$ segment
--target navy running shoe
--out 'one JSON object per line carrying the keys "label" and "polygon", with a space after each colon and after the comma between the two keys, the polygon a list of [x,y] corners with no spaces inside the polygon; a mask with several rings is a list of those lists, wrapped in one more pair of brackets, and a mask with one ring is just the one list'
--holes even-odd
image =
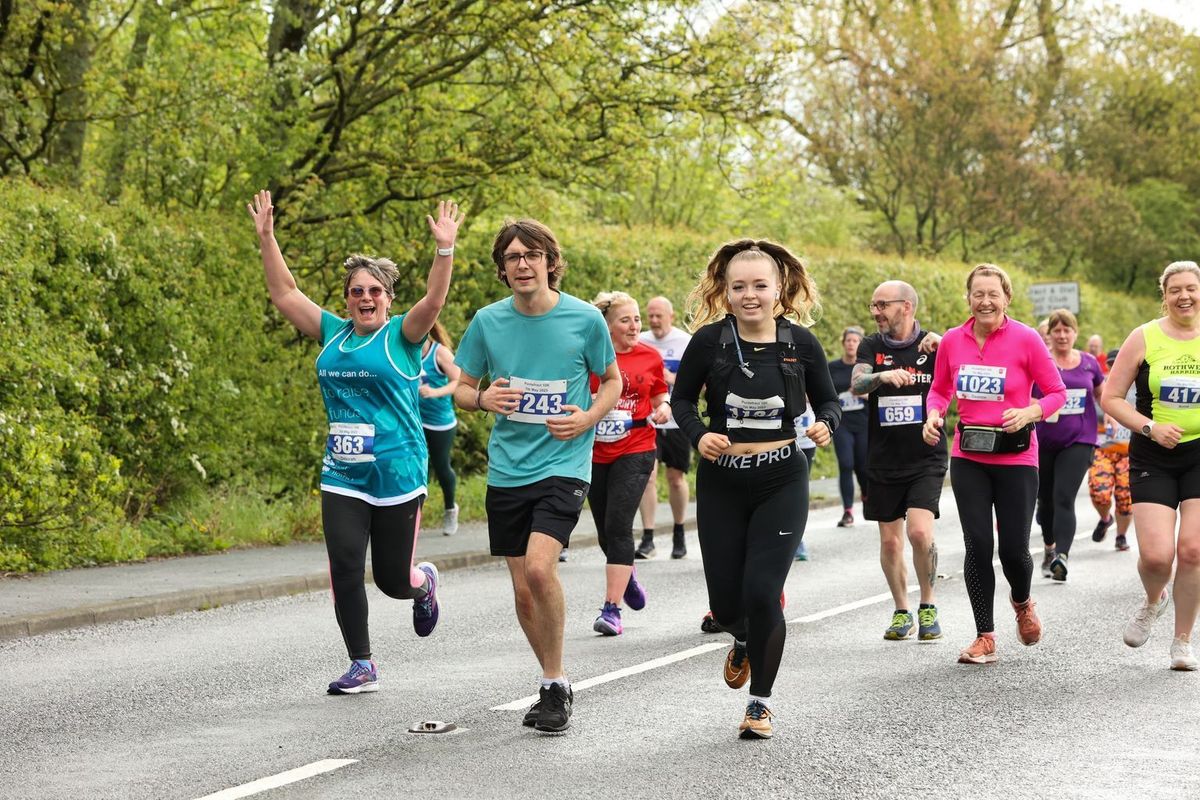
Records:
{"label": "navy running shoe", "polygon": [[352,694],[372,692],[378,691],[378,673],[376,665],[372,660],[368,667],[355,659],[347,672],[335,681],[330,683],[327,690],[329,694]]}
{"label": "navy running shoe", "polygon": [[626,604],[630,609],[635,611],[642,610],[646,604],[646,595],[644,587],[638,581],[636,575],[636,568],[631,573],[630,578],[624,591],[623,598]]}
{"label": "navy running shoe", "polygon": [[436,566],[428,562],[421,562],[416,567],[428,576],[429,584],[429,590],[425,597],[413,601],[413,628],[419,637],[428,637],[437,625],[439,618],[439,605],[437,597],[438,572]]}

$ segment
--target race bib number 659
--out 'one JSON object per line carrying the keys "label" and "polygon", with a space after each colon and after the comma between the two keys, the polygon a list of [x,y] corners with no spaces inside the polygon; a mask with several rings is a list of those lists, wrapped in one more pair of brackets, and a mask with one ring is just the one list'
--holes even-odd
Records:
{"label": "race bib number 659", "polygon": [[524,392],[516,410],[507,418],[512,421],[537,424],[545,424],[548,419],[569,416],[562,408],[566,405],[567,387],[567,380],[531,380],[513,376],[510,381],[510,387]]}

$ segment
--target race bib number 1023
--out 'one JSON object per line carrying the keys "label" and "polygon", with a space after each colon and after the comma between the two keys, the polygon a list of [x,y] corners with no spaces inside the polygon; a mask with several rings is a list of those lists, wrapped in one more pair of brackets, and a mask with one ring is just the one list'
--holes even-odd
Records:
{"label": "race bib number 1023", "polygon": [[962,365],[958,370],[956,382],[956,394],[959,399],[1000,402],[1004,400],[1006,376],[1006,367],[980,365]]}
{"label": "race bib number 1023", "polygon": [[513,376],[510,381],[510,386],[523,392],[516,411],[509,415],[508,419],[512,421],[536,424],[545,424],[548,419],[569,416],[564,407],[567,403],[567,380],[532,380]]}

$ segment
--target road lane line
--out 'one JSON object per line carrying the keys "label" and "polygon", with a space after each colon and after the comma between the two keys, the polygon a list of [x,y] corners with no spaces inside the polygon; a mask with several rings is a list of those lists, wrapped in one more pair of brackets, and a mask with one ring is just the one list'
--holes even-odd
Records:
{"label": "road lane line", "polygon": [[[728,648],[730,643],[722,637],[722,641],[706,643],[683,651],[617,670],[584,680],[572,683],[572,691],[580,691],[599,685],[652,670],[710,652]],[[891,600],[891,593],[882,593],[809,615],[789,620],[787,624],[801,624],[814,622],[872,605]],[[539,699],[539,695],[531,695],[508,703],[492,707],[491,711],[508,711],[523,710]],[[909,594],[920,587],[909,586]]]}
{"label": "road lane line", "polygon": [[291,784],[320,774],[327,773],[357,762],[357,759],[325,759],[248,783],[216,792],[202,797],[197,800],[234,800]]}

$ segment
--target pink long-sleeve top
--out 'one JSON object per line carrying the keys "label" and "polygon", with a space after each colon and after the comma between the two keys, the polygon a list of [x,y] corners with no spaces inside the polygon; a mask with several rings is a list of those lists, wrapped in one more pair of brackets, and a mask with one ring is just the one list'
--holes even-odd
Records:
{"label": "pink long-sleeve top", "polygon": [[[962,325],[947,331],[938,348],[932,385],[926,401],[927,408],[936,409],[944,416],[952,399],[956,400],[960,419],[966,425],[1003,426],[1002,413],[1008,409],[1028,407],[1032,398],[1032,387],[1036,383],[1043,396],[1037,400],[1045,419],[1059,410],[1066,402],[1065,387],[1054,361],[1037,331],[1006,316],[1004,322],[987,337],[982,348],[977,345],[974,332],[975,318],[970,318]],[[965,453],[959,449],[959,436],[956,430],[951,455],[989,464],[1038,466],[1038,447],[1036,433],[1031,433],[1031,446],[1022,453],[997,454]]]}

